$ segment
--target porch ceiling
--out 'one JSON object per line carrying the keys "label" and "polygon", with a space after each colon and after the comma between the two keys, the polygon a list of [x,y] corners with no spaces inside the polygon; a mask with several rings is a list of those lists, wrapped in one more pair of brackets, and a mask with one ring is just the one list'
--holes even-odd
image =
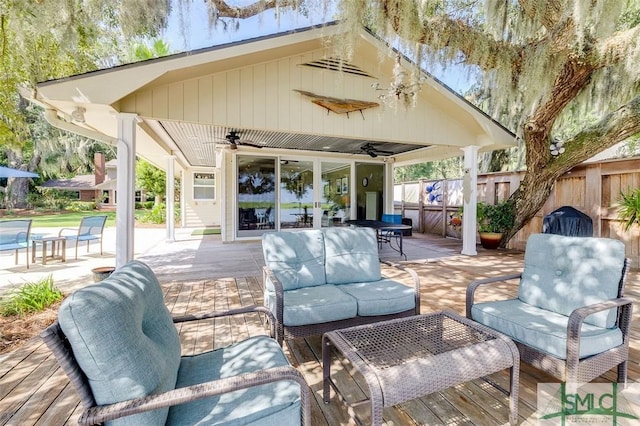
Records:
{"label": "porch ceiling", "polygon": [[[166,135],[182,154],[191,166],[212,167],[216,165],[215,156],[216,148],[222,148],[229,149],[230,145],[226,142],[225,135],[232,131],[236,131],[240,139],[238,143],[239,150],[257,150],[261,147],[272,149],[288,151],[307,151],[329,153],[334,153],[357,156],[367,159],[378,157],[384,158],[425,148],[430,145],[419,145],[375,140],[290,133],[277,131],[244,129],[235,127],[218,126],[166,120],[155,121],[163,129]],[[371,155],[360,148],[368,144],[373,148]],[[243,145],[243,140],[257,147]]]}

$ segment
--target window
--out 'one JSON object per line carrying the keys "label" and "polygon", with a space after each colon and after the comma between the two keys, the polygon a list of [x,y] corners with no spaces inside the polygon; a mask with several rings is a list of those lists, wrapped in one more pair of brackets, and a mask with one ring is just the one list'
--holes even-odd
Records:
{"label": "window", "polygon": [[193,188],[193,200],[211,200],[215,199],[215,175],[212,173],[194,173]]}

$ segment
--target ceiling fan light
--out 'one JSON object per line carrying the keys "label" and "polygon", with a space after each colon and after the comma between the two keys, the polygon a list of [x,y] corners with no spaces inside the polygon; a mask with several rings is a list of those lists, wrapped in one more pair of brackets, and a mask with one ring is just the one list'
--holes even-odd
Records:
{"label": "ceiling fan light", "polygon": [[74,108],[75,109],[71,112],[71,116],[73,120],[80,123],[84,123],[85,121],[85,116],[86,108],[78,106]]}

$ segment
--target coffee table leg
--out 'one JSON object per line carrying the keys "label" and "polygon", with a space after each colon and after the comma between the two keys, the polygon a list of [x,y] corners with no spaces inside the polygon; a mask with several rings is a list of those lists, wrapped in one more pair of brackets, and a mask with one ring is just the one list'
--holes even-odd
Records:
{"label": "coffee table leg", "polygon": [[331,349],[331,342],[328,337],[324,334],[322,341],[323,374],[323,399],[325,404],[328,404],[330,401],[330,381]]}

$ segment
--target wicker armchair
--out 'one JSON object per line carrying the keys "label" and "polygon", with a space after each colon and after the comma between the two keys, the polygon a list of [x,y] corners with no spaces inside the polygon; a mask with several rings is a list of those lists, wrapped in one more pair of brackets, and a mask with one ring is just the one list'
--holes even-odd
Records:
{"label": "wicker armchair", "polygon": [[41,335],[78,392],[85,409],[79,422],[82,426],[107,422],[111,425],[164,424],[184,425],[217,422],[262,422],[310,425],[310,398],[308,388],[300,372],[290,366],[281,348],[273,338],[274,331],[272,326],[271,336],[255,336],[227,347],[190,356],[180,356],[180,341],[174,323],[257,312],[270,316],[266,308],[253,306],[226,312],[184,316],[171,318],[163,302],[161,289],[150,269],[141,262],[133,261],[121,268],[101,283],[75,291],[61,306],[57,322],[45,330]]}
{"label": "wicker armchair", "polygon": [[[617,382],[626,384],[632,300],[623,296],[629,260],[624,258],[624,246],[620,241],[602,238],[569,237],[549,234],[535,234],[528,238],[525,254],[525,265],[522,273],[473,281],[466,290],[466,316],[511,337],[520,351],[521,360],[567,383],[587,383],[617,366]],[[513,283],[518,279],[518,298],[476,303],[476,290],[487,285]]]}

